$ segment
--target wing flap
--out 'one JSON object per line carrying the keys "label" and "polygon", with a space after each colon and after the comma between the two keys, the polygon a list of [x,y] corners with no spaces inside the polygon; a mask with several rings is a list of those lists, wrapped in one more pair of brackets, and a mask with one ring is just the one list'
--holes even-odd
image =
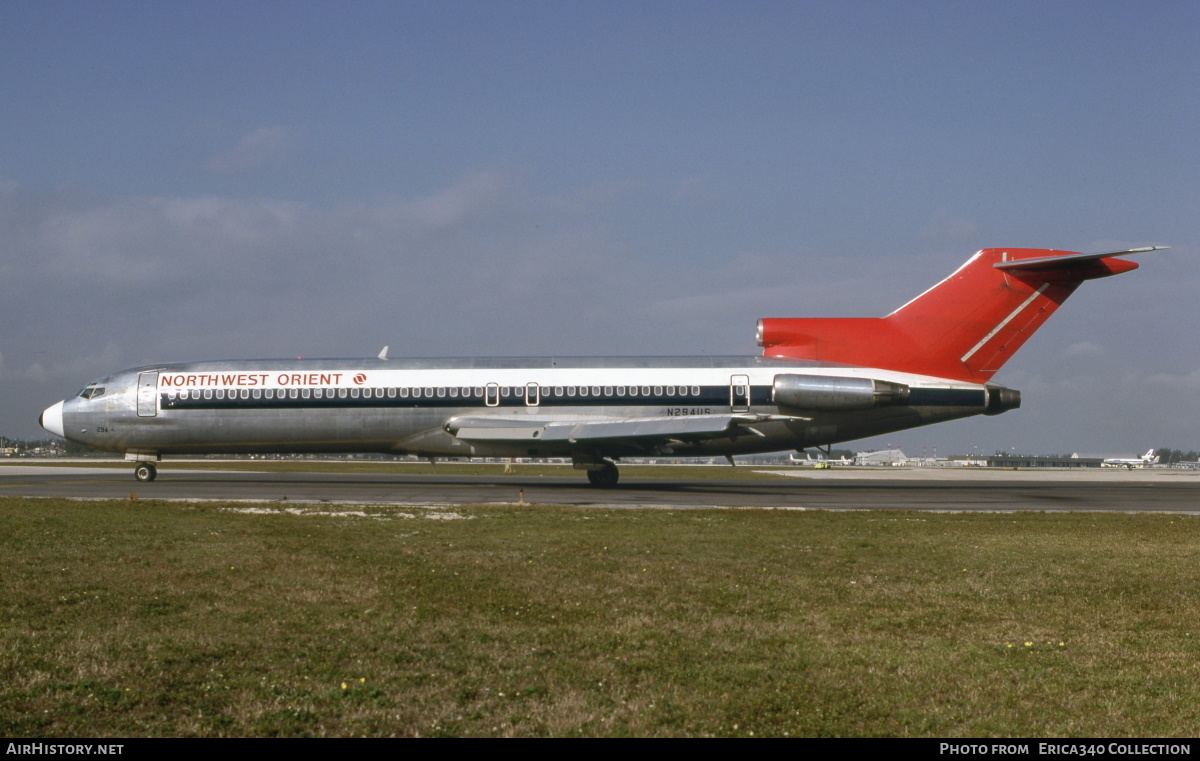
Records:
{"label": "wing flap", "polygon": [[539,441],[579,443],[626,440],[646,442],[678,440],[697,441],[716,438],[727,438],[750,434],[762,436],[760,432],[750,427],[756,423],[783,420],[809,420],[802,417],[745,413],[708,415],[564,420],[538,420],[483,417],[456,417],[446,423],[446,431],[464,441],[517,442]]}

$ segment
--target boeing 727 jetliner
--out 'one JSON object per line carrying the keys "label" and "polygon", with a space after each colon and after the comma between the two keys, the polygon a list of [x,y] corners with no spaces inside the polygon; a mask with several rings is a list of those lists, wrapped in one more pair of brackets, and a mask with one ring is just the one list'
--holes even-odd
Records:
{"label": "boeing 727 jetliner", "polygon": [[995,415],[1020,406],[1020,393],[992,382],[991,377],[1083,281],[1132,271],[1138,264],[1118,257],[1164,247],[1093,254],[1039,249],[983,249],[943,281],[884,318],[766,318],[757,323],[762,357],[459,359],[388,359],[386,348],[376,359],[248,360],[175,363],[132,368],[92,381],[74,397],[56,403],[41,413],[40,425],[58,436],[102,450],[123,453],[140,481],[153,480],[162,455],[222,453],[299,453],[372,452],[424,456],[570,457],[597,487],[617,484],[619,458],[634,456],[726,456],[822,446],[980,414]]}

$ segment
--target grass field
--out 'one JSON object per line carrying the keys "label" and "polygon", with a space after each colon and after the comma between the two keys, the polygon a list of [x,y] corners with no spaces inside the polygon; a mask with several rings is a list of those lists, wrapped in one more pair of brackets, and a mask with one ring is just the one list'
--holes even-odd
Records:
{"label": "grass field", "polygon": [[0,736],[612,735],[901,736],[1193,736],[1200,725],[1200,593],[1196,581],[1200,519],[1176,515],[1066,514],[939,514],[746,510],[619,510],[548,508],[303,507],[0,498]]}

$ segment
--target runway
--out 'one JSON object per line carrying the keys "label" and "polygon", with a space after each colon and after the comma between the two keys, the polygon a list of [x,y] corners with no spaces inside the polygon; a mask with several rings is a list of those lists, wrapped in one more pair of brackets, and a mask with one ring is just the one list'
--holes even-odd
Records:
{"label": "runway", "polygon": [[248,501],[344,504],[445,505],[555,505],[632,508],[777,508],[781,509],[983,511],[1106,511],[1200,513],[1200,473],[1193,471],[1078,472],[1014,471],[968,471],[959,469],[788,471],[793,477],[765,480],[670,478],[625,478],[616,489],[592,489],[582,477],[379,474],[280,473],[162,469],[156,482],[135,482],[129,469],[0,466],[0,496],[59,497],[82,499],[146,499]]}

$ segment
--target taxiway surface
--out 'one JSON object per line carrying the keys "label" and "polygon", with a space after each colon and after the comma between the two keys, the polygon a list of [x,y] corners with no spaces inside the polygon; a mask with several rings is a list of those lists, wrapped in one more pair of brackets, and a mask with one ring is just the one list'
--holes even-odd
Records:
{"label": "taxiway surface", "polygon": [[947,472],[943,470],[789,472],[793,477],[774,480],[625,478],[616,489],[592,489],[582,477],[482,476],[395,474],[270,473],[237,471],[161,470],[157,482],[137,483],[127,469],[0,466],[0,496],[63,497],[89,499],[153,499],[420,505],[514,504],[676,508],[741,507],[808,509],[864,509],[1030,511],[1087,510],[1145,511],[1200,513],[1200,473],[1178,471],[1134,473],[1048,473],[1044,471]]}

